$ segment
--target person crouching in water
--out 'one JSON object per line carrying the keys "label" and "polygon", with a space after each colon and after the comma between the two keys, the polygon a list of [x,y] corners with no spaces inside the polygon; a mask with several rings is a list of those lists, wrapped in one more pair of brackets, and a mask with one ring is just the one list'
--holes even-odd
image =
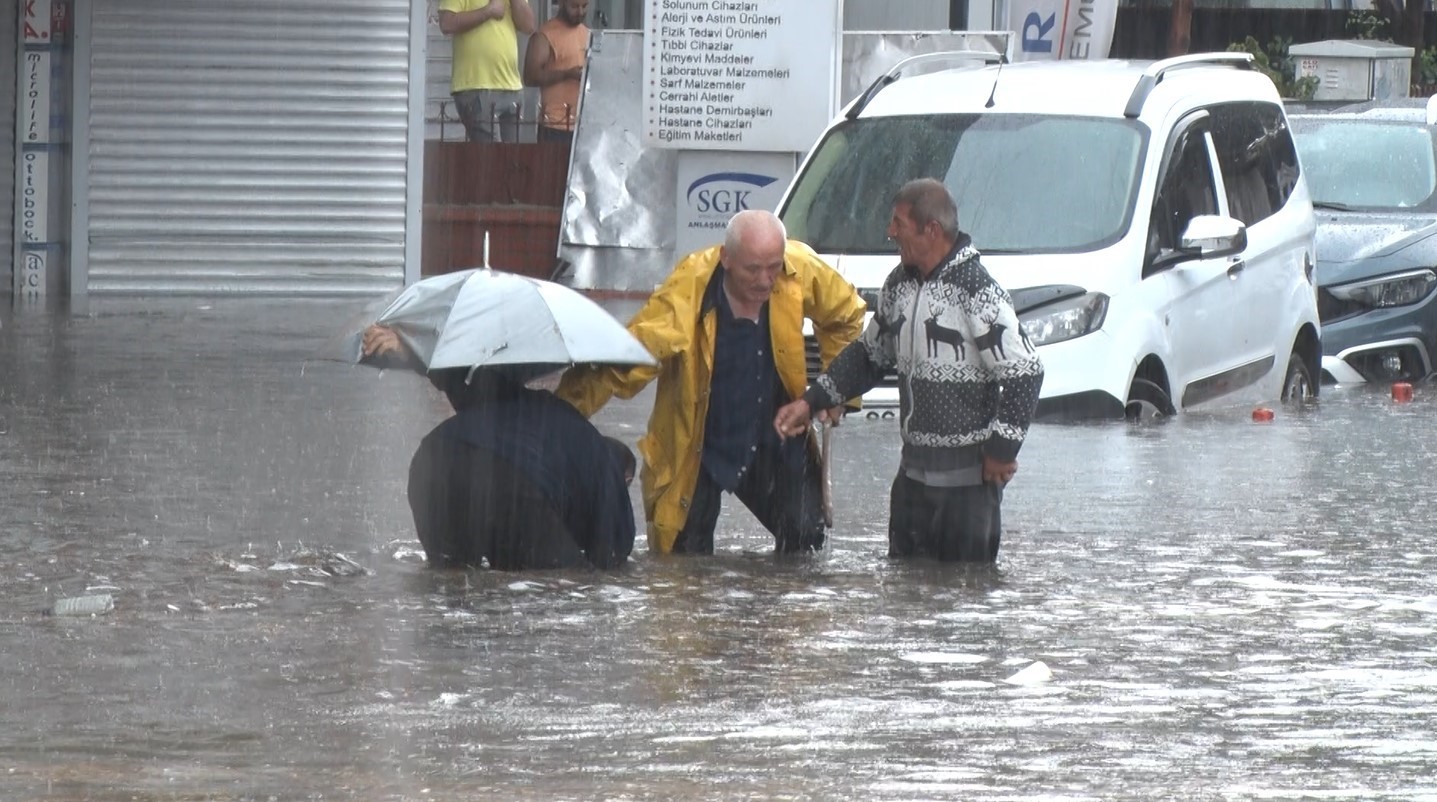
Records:
{"label": "person crouching in water", "polygon": [[[569,404],[547,391],[531,389],[498,369],[457,369],[429,371],[430,382],[447,396],[456,413],[423,438],[410,464],[408,497],[417,533],[431,567],[446,568],[486,565],[496,570],[616,568],[628,560],[635,538],[635,521],[628,488],[635,471],[636,458],[623,442],[604,436]],[[363,352],[367,361],[405,360],[409,357],[394,331],[375,325],[364,333]]]}

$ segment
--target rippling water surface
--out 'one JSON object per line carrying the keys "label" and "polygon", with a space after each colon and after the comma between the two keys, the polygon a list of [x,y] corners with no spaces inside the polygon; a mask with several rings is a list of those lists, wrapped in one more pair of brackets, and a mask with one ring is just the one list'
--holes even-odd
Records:
{"label": "rippling water surface", "polygon": [[[1159,426],[1035,426],[1006,499],[1004,549],[995,570],[886,560],[887,493],[899,450],[893,421],[852,419],[835,433],[837,522],[828,551],[814,558],[775,559],[769,537],[736,502],[722,516],[715,558],[662,560],[644,551],[620,574],[433,572],[423,566],[404,497],[405,469],[416,442],[448,409],[422,379],[313,359],[356,312],[352,302],[103,302],[76,314],[5,314],[0,340],[0,612],[0,798],[68,800],[538,799],[735,800],[1437,799],[1437,549],[1433,545],[1436,387],[1420,386],[1413,404],[1394,405],[1381,388],[1326,393],[1318,408],[1254,425],[1245,407],[1194,414]],[[597,415],[599,427],[632,443],[644,427],[651,392]],[[57,598],[109,592],[115,611],[92,619],[43,615]]]}

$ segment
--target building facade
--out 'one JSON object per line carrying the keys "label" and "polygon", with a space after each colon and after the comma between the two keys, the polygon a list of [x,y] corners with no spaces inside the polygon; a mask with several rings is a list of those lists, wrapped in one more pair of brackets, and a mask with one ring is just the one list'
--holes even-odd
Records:
{"label": "building facade", "polygon": [[[22,0],[0,15],[0,41],[17,43],[14,58],[0,59],[0,254],[0,296],[186,293],[373,294],[418,278],[423,225],[424,141],[463,138],[448,96],[450,42],[437,28],[437,0]],[[843,27],[848,30],[993,29],[1004,0],[847,0]],[[589,22],[595,28],[639,28],[645,0],[593,0]],[[530,0],[541,21],[553,14],[554,0]]]}

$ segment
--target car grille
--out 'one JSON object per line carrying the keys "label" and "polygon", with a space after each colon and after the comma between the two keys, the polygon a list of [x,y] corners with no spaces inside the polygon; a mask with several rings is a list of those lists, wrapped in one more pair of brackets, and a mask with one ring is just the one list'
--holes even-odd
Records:
{"label": "car grille", "polygon": [[[805,353],[808,379],[810,383],[821,371],[821,358],[819,345],[815,337],[808,335],[805,339]],[[879,387],[898,387],[898,378],[896,372],[885,374],[883,380],[879,383]]]}
{"label": "car grille", "polygon": [[1367,310],[1365,306],[1356,302],[1339,299],[1324,288],[1319,288],[1317,296],[1317,305],[1320,322],[1326,323],[1353,316]]}

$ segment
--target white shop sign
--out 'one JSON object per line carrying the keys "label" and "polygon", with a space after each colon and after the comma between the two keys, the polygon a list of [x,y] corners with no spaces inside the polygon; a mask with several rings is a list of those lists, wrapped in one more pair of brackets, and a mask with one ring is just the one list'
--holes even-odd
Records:
{"label": "white shop sign", "polygon": [[646,146],[671,148],[803,152],[813,145],[835,112],[832,104],[842,0],[647,0],[643,51],[644,137]]}
{"label": "white shop sign", "polygon": [[44,51],[26,51],[20,103],[20,142],[25,143],[48,143],[50,127],[51,53]]}
{"label": "white shop sign", "polygon": [[49,241],[48,219],[49,215],[49,153],[37,150],[26,150],[22,156],[19,180],[20,190],[20,241],[26,245],[39,245]]}
{"label": "white shop sign", "polygon": [[33,301],[46,295],[47,252],[39,250],[28,250],[23,253],[20,273],[16,277],[17,300]]}
{"label": "white shop sign", "polygon": [[49,249],[53,246],[49,224],[52,201],[49,149],[52,141],[51,119],[53,10],[50,0],[21,0],[21,23],[18,44],[23,54],[18,81],[16,146],[19,150],[19,172],[16,178],[16,269],[12,279],[16,301],[33,301],[46,295]]}

